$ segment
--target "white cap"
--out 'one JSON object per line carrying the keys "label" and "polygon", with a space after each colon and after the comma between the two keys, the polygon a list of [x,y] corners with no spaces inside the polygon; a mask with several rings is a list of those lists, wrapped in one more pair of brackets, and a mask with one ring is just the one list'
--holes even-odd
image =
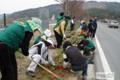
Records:
{"label": "white cap", "polygon": [[42,20],[38,18],[34,17],[32,17],[32,22],[33,20],[36,24],[40,25],[39,26],[38,30],[41,32],[43,31],[42,27],[41,23],[42,25]]}
{"label": "white cap", "polygon": [[45,40],[46,42],[47,39],[45,35],[44,35],[40,37],[42,38],[41,39]]}
{"label": "white cap", "polygon": [[48,38],[47,41],[48,42],[53,46],[54,46],[53,40],[50,38]]}
{"label": "white cap", "polygon": [[50,30],[48,29],[47,28],[44,32],[44,34],[48,37],[50,37],[52,34]]}

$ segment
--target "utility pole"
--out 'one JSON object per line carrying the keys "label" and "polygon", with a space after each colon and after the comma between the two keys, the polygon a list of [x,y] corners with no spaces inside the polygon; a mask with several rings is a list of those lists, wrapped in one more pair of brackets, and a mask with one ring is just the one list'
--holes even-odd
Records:
{"label": "utility pole", "polygon": [[4,26],[6,26],[6,14],[4,12],[4,18],[3,16],[4,20]]}

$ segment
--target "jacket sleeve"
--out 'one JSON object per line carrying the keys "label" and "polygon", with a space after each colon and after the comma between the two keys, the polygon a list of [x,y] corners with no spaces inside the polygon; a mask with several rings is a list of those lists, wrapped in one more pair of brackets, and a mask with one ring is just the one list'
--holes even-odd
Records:
{"label": "jacket sleeve", "polygon": [[33,33],[28,31],[26,31],[25,34],[25,36],[21,44],[21,48],[23,55],[28,56],[29,54],[28,50],[29,48],[29,43],[32,37]]}

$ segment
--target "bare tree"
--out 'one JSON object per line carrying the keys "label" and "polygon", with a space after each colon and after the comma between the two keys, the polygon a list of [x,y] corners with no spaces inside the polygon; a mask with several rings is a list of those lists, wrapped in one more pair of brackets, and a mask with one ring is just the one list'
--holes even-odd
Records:
{"label": "bare tree", "polygon": [[66,0],[54,0],[60,3],[65,13],[68,14],[68,2],[70,1]]}
{"label": "bare tree", "polygon": [[70,15],[73,16],[83,16],[85,13],[82,7],[84,2],[84,0],[54,0],[61,3],[59,4],[63,5],[62,6],[65,13]]}

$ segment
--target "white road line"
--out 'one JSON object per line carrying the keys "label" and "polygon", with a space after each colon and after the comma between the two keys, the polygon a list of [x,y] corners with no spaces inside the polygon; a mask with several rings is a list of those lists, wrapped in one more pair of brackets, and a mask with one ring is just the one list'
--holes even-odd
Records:
{"label": "white road line", "polygon": [[[102,72],[96,72],[99,73],[102,75],[104,74],[106,77],[105,78],[100,76],[99,77],[100,80],[104,80],[102,79],[107,80],[115,80],[114,74],[115,73],[111,72],[111,70],[106,58],[102,48],[97,37],[95,35],[95,39],[99,53],[102,64],[104,71],[105,72],[100,73]],[[96,76],[96,78],[97,78],[97,77]]]}
{"label": "white road line", "polygon": [[104,53],[102,48],[99,42],[97,37],[95,37],[95,39],[99,53],[103,66],[104,72],[111,72],[111,70],[108,63]]}

